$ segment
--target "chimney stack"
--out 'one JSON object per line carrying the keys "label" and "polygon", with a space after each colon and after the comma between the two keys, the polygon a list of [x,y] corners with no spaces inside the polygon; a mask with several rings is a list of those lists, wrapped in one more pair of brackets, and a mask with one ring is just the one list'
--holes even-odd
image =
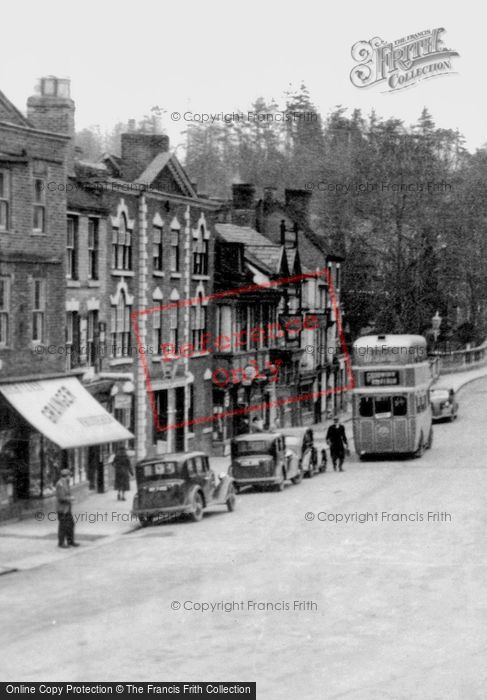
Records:
{"label": "chimney stack", "polygon": [[310,191],[302,189],[285,189],[285,205],[291,207],[295,213],[302,217],[309,226],[310,223],[310,202],[312,194]]}
{"label": "chimney stack", "polygon": [[27,117],[35,129],[65,134],[71,137],[71,142],[67,152],[67,161],[68,173],[72,173],[74,165],[75,108],[75,104],[70,95],[70,80],[49,76],[39,79],[36,89],[36,94],[27,99]]}
{"label": "chimney stack", "polygon": [[127,181],[132,181],[139,177],[158,154],[169,151],[169,137],[166,135],[137,132],[130,132],[121,134],[121,142],[122,178]]}
{"label": "chimney stack", "polygon": [[264,187],[264,197],[263,195],[264,204],[268,205],[273,203],[275,199],[277,188],[273,186],[268,186]]}
{"label": "chimney stack", "polygon": [[233,215],[233,221],[236,225],[254,227],[256,218],[255,203],[255,186],[252,184],[232,184]]}

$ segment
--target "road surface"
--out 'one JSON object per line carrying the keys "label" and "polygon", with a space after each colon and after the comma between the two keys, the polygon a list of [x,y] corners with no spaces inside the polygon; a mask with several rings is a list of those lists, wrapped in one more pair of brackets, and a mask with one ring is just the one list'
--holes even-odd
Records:
{"label": "road surface", "polygon": [[420,460],[359,462],[355,456],[348,460],[345,473],[325,473],[278,493],[242,493],[233,514],[217,508],[200,523],[180,522],[140,529],[96,549],[85,549],[61,562],[0,577],[0,679],[22,681],[257,681],[257,697],[266,700],[318,700],[342,698],[349,700],[487,698],[487,569],[485,561],[487,521],[487,470],[485,428],[487,421],[487,378],[460,391],[460,414],[456,424],[436,424],[433,448]]}

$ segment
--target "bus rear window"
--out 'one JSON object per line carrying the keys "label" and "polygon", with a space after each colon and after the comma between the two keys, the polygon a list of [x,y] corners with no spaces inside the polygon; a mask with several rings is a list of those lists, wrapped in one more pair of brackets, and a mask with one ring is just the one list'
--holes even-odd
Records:
{"label": "bus rear window", "polygon": [[394,416],[395,417],[407,415],[407,396],[361,396],[359,404],[359,413],[360,417],[373,417],[374,415],[381,418]]}
{"label": "bus rear window", "polygon": [[361,417],[372,417],[374,412],[373,411],[373,397],[360,397],[359,413]]}
{"label": "bus rear window", "polygon": [[392,412],[391,401],[391,397],[375,397],[374,401],[375,413],[376,417],[390,417]]}
{"label": "bus rear window", "polygon": [[405,396],[394,396],[392,400],[393,402],[393,416],[403,416],[407,415],[407,400]]}

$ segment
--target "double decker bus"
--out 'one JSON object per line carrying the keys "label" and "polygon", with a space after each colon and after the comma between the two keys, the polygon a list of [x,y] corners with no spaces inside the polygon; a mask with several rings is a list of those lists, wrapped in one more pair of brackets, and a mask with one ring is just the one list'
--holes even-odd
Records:
{"label": "double decker bus", "polygon": [[373,454],[410,454],[419,457],[432,445],[433,434],[432,425],[432,415],[429,392],[434,376],[427,355],[426,339],[418,335],[372,335],[360,337],[354,344],[352,368],[354,376],[353,403],[353,430],[355,449],[360,458]]}

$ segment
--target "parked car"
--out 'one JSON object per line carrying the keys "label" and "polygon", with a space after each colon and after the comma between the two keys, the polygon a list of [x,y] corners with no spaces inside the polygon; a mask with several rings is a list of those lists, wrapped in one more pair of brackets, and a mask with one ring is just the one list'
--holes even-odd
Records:
{"label": "parked car", "polygon": [[188,513],[194,521],[201,521],[205,509],[218,505],[225,505],[229,511],[233,511],[236,503],[234,486],[231,478],[226,473],[217,477],[210,467],[207,454],[201,452],[163,454],[142,460],[136,466],[137,493],[134,498],[132,511],[138,518],[142,526],[146,526],[156,518],[170,514]]}
{"label": "parked car", "polygon": [[430,390],[430,398],[432,409],[432,416],[434,421],[447,419],[451,421],[455,420],[457,417],[459,408],[454,389],[441,387],[435,387]]}
{"label": "parked car", "polygon": [[296,454],[293,450],[286,448],[284,436],[279,432],[262,432],[239,435],[231,441],[231,466],[229,472],[233,478],[237,490],[247,485],[260,486],[273,486],[279,491],[283,490],[285,482],[289,479],[295,484],[301,483],[303,472]]}
{"label": "parked car", "polygon": [[296,453],[300,464],[303,471],[303,475],[311,478],[320,471],[318,453],[314,445],[313,429],[304,427],[290,427],[281,429],[281,432],[285,438],[286,446],[291,449]]}

